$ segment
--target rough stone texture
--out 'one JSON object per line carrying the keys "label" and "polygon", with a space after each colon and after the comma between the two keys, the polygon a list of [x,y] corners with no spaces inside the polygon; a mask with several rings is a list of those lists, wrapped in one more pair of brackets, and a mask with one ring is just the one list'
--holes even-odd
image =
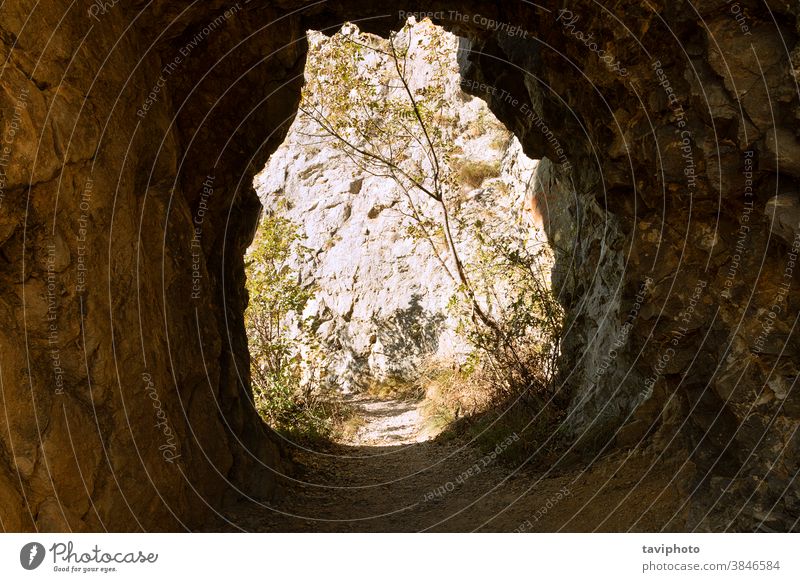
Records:
{"label": "rough stone texture", "polygon": [[[64,2],[20,0],[0,6],[0,110],[4,128],[0,204],[0,513],[4,530],[177,529],[207,524],[225,498],[243,491],[261,497],[271,495],[273,470],[283,470],[279,452],[249,404],[245,342],[241,315],[246,301],[241,258],[259,211],[250,181],[282,139],[297,106],[305,46],[302,31],[415,7],[416,3],[319,3],[304,11],[297,0],[253,0],[208,34],[203,29],[230,7],[226,2],[128,2],[87,17],[86,8]],[[785,238],[771,232],[765,211],[769,198],[797,195],[800,55],[797,3],[780,0],[738,2],[746,11],[747,35],[724,0],[697,3],[661,1],[602,9],[595,3],[579,0],[567,6],[579,20],[556,21],[560,3],[425,2],[425,10],[454,9],[522,27],[527,36],[461,18],[441,23],[472,40],[474,52],[464,74],[512,94],[473,89],[520,140],[528,156],[558,160],[561,145],[573,170],[554,169],[546,181],[559,187],[536,200],[558,201],[564,212],[549,213],[552,236],[565,242],[560,264],[571,327],[565,346],[565,386],[573,400],[568,426],[586,443],[601,447],[623,426],[623,443],[638,443],[636,424],[667,454],[684,455],[697,491],[688,527],[785,530],[796,525],[800,507],[795,481],[800,461],[796,274]],[[594,380],[596,364],[616,338],[646,278],[654,283],[617,351],[612,372]],[[627,75],[612,70],[573,33],[581,31],[619,59]],[[695,177],[689,184],[678,122],[685,124]],[[178,460],[164,461],[169,445],[157,411],[163,410]],[[188,52],[159,88],[159,75],[183,50]],[[386,33],[396,19],[365,20],[374,31]],[[155,86],[161,90],[142,119],[136,113]],[[559,142],[556,146],[526,110],[535,110]],[[752,196],[745,196],[747,159],[752,159]],[[213,174],[213,194],[203,199],[203,182]],[[665,77],[660,79],[652,63],[660,60]],[[193,264],[200,275],[193,294]],[[200,248],[191,246],[200,225]],[[662,82],[678,99],[671,104]]]}
{"label": "rough stone texture", "polygon": [[[359,390],[377,381],[415,381],[422,366],[436,365],[448,368],[464,363],[472,348],[456,331],[458,323],[447,303],[457,294],[457,282],[445,271],[428,241],[409,234],[409,227],[415,226],[405,195],[392,179],[371,174],[358,167],[308,116],[300,113],[294,121],[285,141],[255,180],[255,187],[266,210],[288,218],[298,225],[308,253],[292,262],[304,284],[316,287],[315,297],[301,316],[314,331],[314,345],[325,357],[316,366],[314,379],[344,391]],[[458,38],[448,34],[435,46],[437,67],[451,62],[451,69],[439,72],[430,63],[430,48],[420,47],[431,24],[419,23],[410,29],[409,82],[413,91],[442,81],[449,106],[442,113],[453,124],[441,128],[457,147],[452,166],[476,172],[487,167],[485,179],[477,186],[475,177],[462,179],[449,204],[460,255],[468,267],[479,246],[473,231],[478,220],[487,234],[513,236],[521,244],[541,244],[523,204],[533,179],[536,162],[525,156],[518,141],[496,120],[483,101],[462,92],[457,62]],[[438,205],[422,193],[411,192],[415,205],[428,217],[440,220]],[[388,75],[393,64],[387,56],[371,54]],[[452,273],[456,272],[448,252],[442,252],[443,241],[437,240],[440,254]],[[406,46],[405,37],[399,38],[397,46]],[[409,155],[425,155],[421,147],[417,150]],[[301,343],[309,340],[298,333]]]}
{"label": "rough stone texture", "polygon": [[[622,21],[630,28],[575,2],[559,21],[558,12],[538,19],[537,40],[492,35],[475,42],[478,55],[466,67],[465,76],[521,94],[545,123],[518,115],[521,108],[488,93],[490,105],[514,130],[531,156],[547,154],[556,162],[558,145],[567,150],[572,170],[544,161],[539,167],[535,201],[547,211],[551,241],[557,249],[556,281],[569,318],[564,347],[564,387],[573,397],[567,424],[580,447],[595,450],[613,443],[635,447],[649,433],[664,453],[682,455],[694,473],[695,500],[687,527],[782,530],[796,526],[800,512],[795,481],[798,469],[797,335],[793,331],[797,312],[796,165],[798,106],[796,78],[790,77],[789,47],[797,71],[797,6],[772,2],[773,16],[745,1],[747,35],[723,1],[703,3],[700,15],[687,3],[656,3],[652,9],[627,7]],[[576,36],[583,32],[620,59],[626,74],[611,70]],[[563,54],[541,48],[546,43]],[[547,140],[551,129],[559,142]]]}

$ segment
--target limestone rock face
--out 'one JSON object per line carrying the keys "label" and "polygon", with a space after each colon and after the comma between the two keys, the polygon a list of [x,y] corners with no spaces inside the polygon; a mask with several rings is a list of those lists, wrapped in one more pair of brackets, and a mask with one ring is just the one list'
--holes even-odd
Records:
{"label": "limestone rock face", "polygon": [[[350,392],[384,380],[414,381],[422,365],[456,366],[462,364],[472,349],[456,331],[458,321],[447,304],[457,293],[457,283],[439,261],[443,259],[454,274],[450,253],[440,248],[438,259],[429,240],[413,236],[409,230],[416,225],[404,194],[393,179],[364,172],[307,114],[298,114],[284,142],[254,182],[264,209],[289,218],[300,227],[309,256],[294,261],[304,285],[313,285],[318,291],[302,317],[309,320],[327,368],[324,380],[334,388]],[[519,242],[534,239],[536,231],[524,206],[536,163],[525,156],[518,141],[494,117],[484,102],[461,91],[457,60],[458,38],[447,34],[432,50],[419,44],[433,25],[421,22],[410,28],[411,48],[408,59],[412,90],[422,89],[431,83],[443,83],[450,107],[442,113],[453,125],[440,128],[452,137],[458,152],[452,165],[461,168],[462,182],[449,203],[451,215],[464,221],[463,227],[454,226],[461,258],[467,262],[480,248],[471,230],[477,220],[493,235],[515,236]],[[425,216],[439,219],[438,205],[419,192],[411,192],[415,203]],[[393,65],[388,56],[370,53],[368,57],[380,59],[379,69],[389,74]],[[397,39],[398,46],[406,46],[406,34]],[[325,42],[323,35],[315,35],[315,44]],[[443,63],[451,65],[444,71],[434,69]],[[422,148],[408,155],[424,155]]]}
{"label": "limestone rock face", "polygon": [[0,513],[5,530],[140,530],[206,527],[224,500],[245,494],[262,499],[274,494],[275,473],[289,468],[250,404],[243,313],[246,302],[242,260],[260,210],[251,180],[282,141],[297,109],[308,29],[327,29],[352,18],[382,35],[399,24],[401,10],[443,11],[437,21],[472,44],[461,71],[471,93],[485,100],[533,160],[547,156],[542,183],[553,188],[532,195],[562,250],[556,269],[569,322],[564,354],[564,388],[573,403],[567,429],[587,447],[609,445],[623,427],[622,443],[648,442],[686,459],[685,477],[695,492],[685,527],[787,530],[800,513],[795,477],[800,466],[797,316],[800,298],[791,220],[773,222],[774,196],[797,196],[800,56],[797,2],[741,0],[747,19],[737,21],[726,1],[628,3],[603,11],[589,0],[527,2],[367,2],[359,0],[311,4],[293,0],[120,2],[94,11],[49,0],[18,0],[0,5],[0,121],[0,391]]}

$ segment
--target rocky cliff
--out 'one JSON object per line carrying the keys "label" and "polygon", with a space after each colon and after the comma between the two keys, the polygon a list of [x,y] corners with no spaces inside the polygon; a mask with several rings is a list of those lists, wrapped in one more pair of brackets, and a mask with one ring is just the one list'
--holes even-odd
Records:
{"label": "rocky cliff", "polygon": [[[452,257],[446,251],[435,254],[431,242],[441,247],[444,242],[414,235],[416,224],[401,186],[391,178],[366,171],[325,132],[310,114],[298,114],[284,141],[254,182],[265,211],[286,217],[300,226],[305,252],[292,261],[304,285],[315,287],[315,297],[301,317],[314,331],[314,346],[324,357],[323,381],[342,391],[360,390],[372,383],[415,381],[422,366],[454,367],[463,364],[473,348],[457,333],[458,319],[448,304],[458,293],[458,283],[453,277]],[[460,226],[455,226],[460,256],[470,270],[471,259],[482,249],[474,232],[476,222],[494,236],[512,236],[521,244],[536,243],[538,230],[524,204],[530,196],[536,162],[526,157],[518,141],[495,118],[483,101],[463,92],[457,63],[459,38],[441,33],[431,43],[433,25],[428,21],[412,26],[395,41],[400,46],[408,46],[409,83],[413,91],[421,91],[433,83],[442,84],[448,104],[442,116],[451,122],[440,129],[455,146],[454,168],[459,177],[458,188],[447,205]],[[393,62],[387,54],[367,52],[370,66],[394,85]],[[427,217],[438,218],[437,207],[420,192],[412,193],[415,206]],[[329,58],[321,49],[328,38],[314,33],[308,58],[318,60]],[[425,155],[421,147],[408,155]],[[442,259],[449,265],[449,271],[443,268]]]}
{"label": "rocky cliff", "polygon": [[754,530],[795,528],[800,507],[795,480],[800,464],[798,375],[796,206],[798,197],[800,10],[791,0],[738,0],[739,15],[726,0],[600,6],[592,2],[364,2],[359,0],[311,4],[292,0],[86,3],[22,0],[0,6],[0,116],[3,130],[0,166],[0,513],[4,530],[171,529],[203,526],[230,497],[268,498],[287,463],[250,404],[242,313],[246,302],[242,259],[260,209],[250,182],[283,140],[298,105],[306,50],[305,31],[335,29],[350,18],[367,30],[385,35],[413,10],[432,11],[434,20],[472,43],[461,72],[471,93],[485,100],[533,159],[548,158],[535,199],[541,208],[560,207],[549,231],[563,249],[556,267],[569,320],[563,387],[573,403],[566,427],[585,451],[614,446],[654,446],[681,463],[690,514],[684,528]]}

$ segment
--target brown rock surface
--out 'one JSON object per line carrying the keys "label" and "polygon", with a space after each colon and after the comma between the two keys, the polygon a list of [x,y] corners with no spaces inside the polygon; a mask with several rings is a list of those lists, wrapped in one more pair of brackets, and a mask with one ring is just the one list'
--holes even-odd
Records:
{"label": "brown rock surface", "polygon": [[[104,3],[108,6],[20,0],[0,6],[0,116],[3,132],[0,148],[0,524],[5,530],[166,530],[206,527],[225,500],[244,494],[266,499],[274,494],[274,472],[286,471],[279,445],[253,411],[248,390],[242,257],[260,209],[250,181],[282,139],[297,107],[304,63],[304,30],[332,28],[348,18],[384,34],[398,22],[396,9],[411,10],[422,3],[329,2],[306,8],[297,0]],[[424,10],[455,10],[468,17],[438,21],[473,42],[462,74],[522,142],[528,155],[570,164],[541,164],[552,238],[561,247],[558,288],[569,311],[570,330],[564,344],[565,385],[573,402],[567,428],[586,446],[601,448],[631,420],[648,422],[659,446],[691,459],[698,493],[688,523],[703,528],[788,529],[800,515],[797,372],[798,265],[791,265],[791,244],[771,235],[764,207],[773,195],[797,194],[798,85],[798,8],[795,3],[742,1],[747,13],[747,34],[722,0],[693,4],[658,1],[601,12],[595,3],[578,0],[559,18],[558,3],[424,2]],[[625,325],[645,280],[648,299]],[[522,27],[513,34],[500,23]]]}

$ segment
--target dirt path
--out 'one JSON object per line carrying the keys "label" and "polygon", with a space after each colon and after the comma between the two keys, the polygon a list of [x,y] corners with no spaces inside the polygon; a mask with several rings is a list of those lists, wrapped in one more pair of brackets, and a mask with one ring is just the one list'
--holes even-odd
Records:
{"label": "dirt path", "polygon": [[232,529],[281,532],[496,531],[650,531],[682,529],[685,517],[681,504],[680,480],[673,479],[678,465],[645,453],[618,453],[606,456],[590,467],[574,466],[550,468],[510,465],[502,461],[502,453],[494,457],[461,440],[424,440],[421,419],[415,403],[394,400],[384,401],[358,396],[352,401],[366,421],[347,443],[333,444],[323,450],[296,449],[291,453],[298,469],[285,481],[282,496],[270,504],[240,503],[227,514]]}
{"label": "dirt path", "polygon": [[417,403],[409,401],[395,400],[379,400],[374,398],[358,395],[349,398],[347,402],[357,410],[357,414],[363,419],[364,423],[353,436],[344,440],[341,444],[355,447],[372,446],[377,447],[407,445],[427,440],[422,435],[422,420]]}

